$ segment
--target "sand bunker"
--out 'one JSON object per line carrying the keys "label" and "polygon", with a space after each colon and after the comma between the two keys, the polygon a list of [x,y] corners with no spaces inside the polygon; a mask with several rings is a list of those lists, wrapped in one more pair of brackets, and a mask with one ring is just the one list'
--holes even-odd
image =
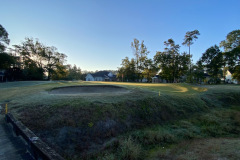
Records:
{"label": "sand bunker", "polygon": [[129,90],[125,88],[117,86],[107,85],[89,85],[87,86],[74,86],[64,87],[56,88],[50,91],[49,90],[49,94],[94,94],[98,93],[97,94],[101,93],[105,94],[110,93],[118,93],[122,94],[125,93],[129,93]]}

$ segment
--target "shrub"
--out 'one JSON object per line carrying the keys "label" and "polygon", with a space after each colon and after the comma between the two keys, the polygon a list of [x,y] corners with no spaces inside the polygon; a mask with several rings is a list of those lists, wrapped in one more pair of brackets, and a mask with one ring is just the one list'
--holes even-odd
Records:
{"label": "shrub", "polygon": [[126,159],[130,160],[141,159],[141,154],[142,150],[140,145],[135,143],[133,139],[131,138],[133,137],[128,137],[128,138],[124,140],[121,142],[120,143],[120,155],[121,159]]}

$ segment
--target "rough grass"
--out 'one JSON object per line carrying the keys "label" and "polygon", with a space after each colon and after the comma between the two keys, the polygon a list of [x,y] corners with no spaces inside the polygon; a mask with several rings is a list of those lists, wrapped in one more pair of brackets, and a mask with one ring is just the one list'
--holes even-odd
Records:
{"label": "rough grass", "polygon": [[239,135],[240,131],[239,118],[239,111],[240,107],[234,106],[225,110],[224,108],[219,109],[215,109],[210,112],[206,114],[197,114],[188,119],[184,119],[179,121],[173,121],[170,123],[166,123],[162,125],[157,125],[152,127],[139,130],[132,131],[122,136],[120,136],[118,145],[115,144],[115,148],[114,152],[111,150],[106,150],[107,154],[111,154],[117,160],[120,156],[118,155],[123,155],[124,153],[119,154],[118,152],[122,152],[120,149],[120,142],[125,142],[131,137],[131,146],[137,146],[142,149],[141,153],[142,153],[141,157],[135,159],[185,159],[183,160],[194,159],[239,159],[240,155],[240,139]]}
{"label": "rough grass", "polygon": [[233,159],[235,160],[240,159],[240,138],[204,138],[200,139],[197,139],[189,141],[184,141],[176,145],[169,147],[163,148],[165,147],[159,147],[157,152],[153,152],[151,157],[148,157],[148,159],[159,159],[168,160],[172,159],[185,160],[194,160],[205,159],[209,160],[224,159]]}
{"label": "rough grass", "polygon": [[[228,137],[237,137],[240,131],[239,127],[240,123],[240,85],[210,85],[204,86],[184,84],[161,84],[106,82],[58,81],[56,82],[21,82],[1,83],[0,88],[0,103],[8,103],[9,110],[46,142],[60,153],[67,159],[144,159],[158,159],[162,157],[164,159],[176,159],[176,156],[186,156],[183,152],[175,153],[174,148],[183,142],[190,144],[192,140],[197,139]],[[51,95],[47,93],[54,88],[66,86],[89,85],[109,85],[123,86],[132,92],[120,96],[113,94],[73,95]]]}

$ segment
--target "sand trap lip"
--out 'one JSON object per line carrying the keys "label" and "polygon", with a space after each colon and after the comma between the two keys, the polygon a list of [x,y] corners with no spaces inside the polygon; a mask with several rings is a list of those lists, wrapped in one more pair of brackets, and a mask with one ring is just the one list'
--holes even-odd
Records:
{"label": "sand trap lip", "polygon": [[102,93],[100,94],[115,93],[119,93],[121,94],[125,93],[129,93],[129,90],[123,87],[116,86],[110,85],[87,85],[85,86],[71,86],[55,88],[50,91],[49,90],[49,94],[65,94],[63,95],[70,94],[97,94]]}

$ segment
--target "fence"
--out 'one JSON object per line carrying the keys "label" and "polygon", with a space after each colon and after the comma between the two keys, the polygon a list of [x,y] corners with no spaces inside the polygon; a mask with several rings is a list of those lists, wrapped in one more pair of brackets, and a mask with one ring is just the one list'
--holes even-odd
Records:
{"label": "fence", "polygon": [[6,104],[5,111],[5,118],[7,123],[10,123],[13,129],[17,136],[21,136],[24,139],[28,146],[28,149],[29,151],[36,160],[64,160],[61,156],[52,149],[38,137],[30,130],[19,121],[15,119],[15,118],[11,113],[7,113],[7,106]]}

